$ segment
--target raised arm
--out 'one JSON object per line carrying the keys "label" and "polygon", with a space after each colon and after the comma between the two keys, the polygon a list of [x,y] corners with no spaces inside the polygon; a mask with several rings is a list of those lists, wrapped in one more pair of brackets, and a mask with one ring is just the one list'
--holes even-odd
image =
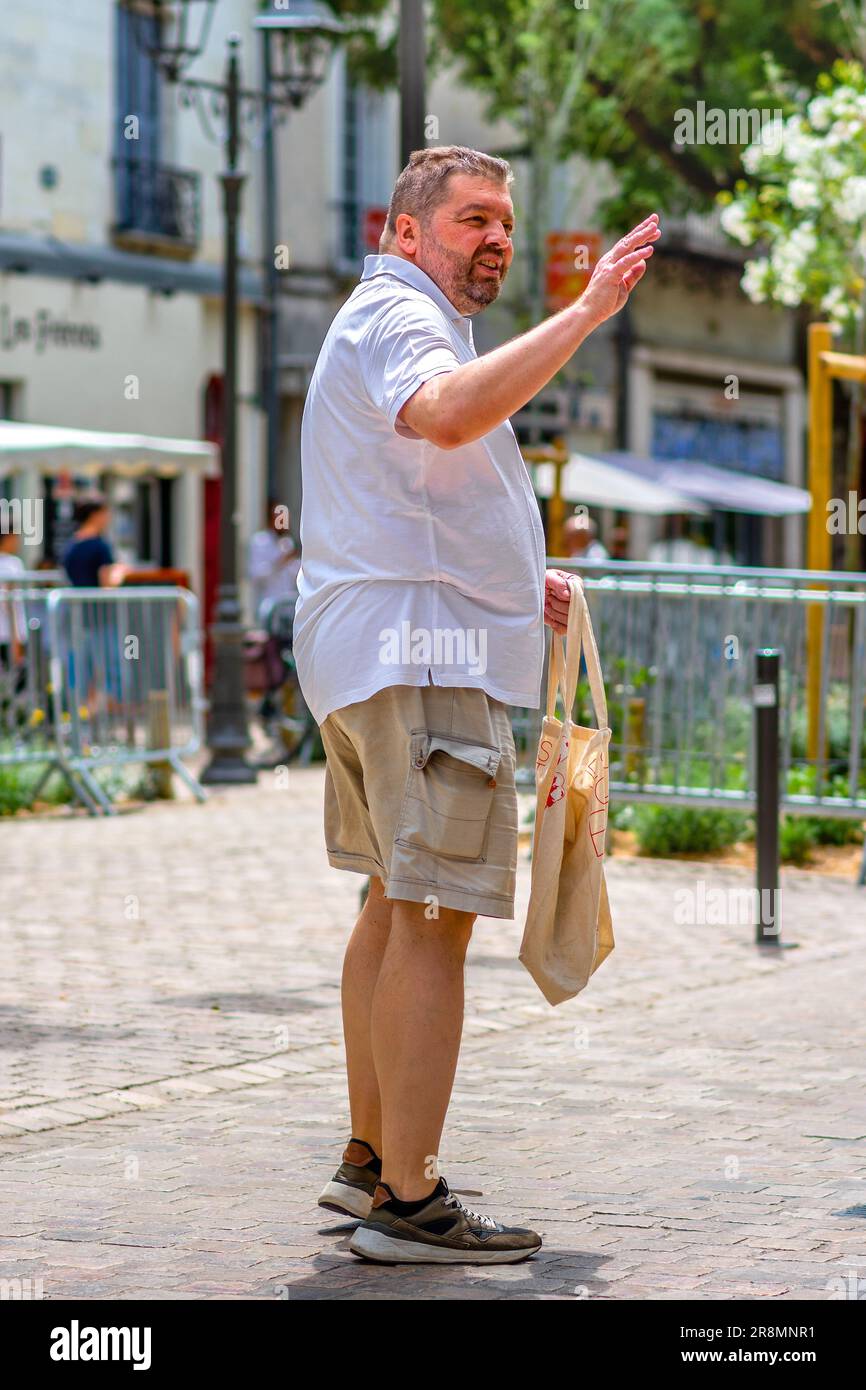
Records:
{"label": "raised arm", "polygon": [[644,273],[660,231],[657,214],[652,214],[600,258],[584,294],[573,304],[513,340],[475,360],[432,378],[419,388],[402,407],[397,418],[417,434],[444,449],[452,449],[482,437],[523,407],[553,378],[592,331],[621,308]]}

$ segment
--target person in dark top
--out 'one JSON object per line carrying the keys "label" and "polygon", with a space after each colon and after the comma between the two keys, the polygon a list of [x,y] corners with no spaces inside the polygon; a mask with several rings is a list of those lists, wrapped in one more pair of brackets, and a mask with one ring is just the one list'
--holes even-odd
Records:
{"label": "person in dark top", "polygon": [[113,587],[121,584],[128,568],[114,561],[113,553],[104,536],[110,522],[110,511],[107,500],[102,494],[94,493],[81,498],[76,504],[75,511],[76,531],[62,558],[62,564],[73,587]]}
{"label": "person in dark top", "polygon": [[[114,701],[121,699],[120,634],[117,625],[117,612],[113,605],[86,599],[80,612],[83,629],[70,644],[66,657],[68,664],[67,678],[70,690],[75,692],[78,703],[92,709],[103,696]],[[110,522],[110,511],[106,497],[99,493],[89,493],[76,502],[74,515],[76,527],[73,537],[62,556],[62,563],[71,585],[77,588],[118,587],[123,581],[130,567],[115,562],[112,550],[104,536]]]}

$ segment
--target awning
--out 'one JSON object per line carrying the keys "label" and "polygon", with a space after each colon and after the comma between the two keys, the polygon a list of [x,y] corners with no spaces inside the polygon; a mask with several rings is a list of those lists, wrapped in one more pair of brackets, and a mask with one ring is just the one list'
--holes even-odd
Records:
{"label": "awning", "polygon": [[620,451],[613,451],[599,455],[605,461],[633,474],[637,478],[673,488],[713,509],[779,517],[805,513],[811,509],[811,493],[793,486],[696,460],[669,460],[651,459]]}
{"label": "awning", "polygon": [[[708,510],[700,501],[686,496],[679,490],[656,481],[639,477],[633,472],[598,458],[574,453],[562,470],[561,491],[566,501],[626,511],[655,515],[687,513],[705,514]],[[554,464],[547,462],[530,465],[534,470],[534,488],[537,496],[544,498],[552,497],[554,485]]]}
{"label": "awning", "polygon": [[107,472],[134,478],[143,474],[172,477],[193,469],[202,471],[206,476],[218,476],[220,469],[219,449],[214,444],[204,441],[75,429],[51,425],[0,421],[0,472],[13,472],[25,467],[36,467],[41,473],[56,473],[66,470],[77,474],[95,476]]}

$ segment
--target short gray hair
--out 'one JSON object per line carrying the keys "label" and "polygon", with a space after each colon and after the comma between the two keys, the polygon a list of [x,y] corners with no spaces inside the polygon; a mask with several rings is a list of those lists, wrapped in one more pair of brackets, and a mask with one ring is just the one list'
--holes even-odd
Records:
{"label": "short gray hair", "polygon": [[467,147],[450,145],[415,150],[398,177],[393,190],[379,249],[384,251],[395,235],[397,217],[404,212],[415,217],[423,224],[428,222],[432,213],[446,198],[449,179],[456,173],[466,174],[508,187],[515,177],[507,160]]}

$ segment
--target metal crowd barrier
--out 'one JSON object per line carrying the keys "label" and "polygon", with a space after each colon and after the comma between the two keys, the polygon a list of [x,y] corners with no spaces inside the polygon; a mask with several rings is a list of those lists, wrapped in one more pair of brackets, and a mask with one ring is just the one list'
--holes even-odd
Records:
{"label": "metal crowd barrier", "polygon": [[[866,820],[866,575],[750,568],[549,559],[548,566],[578,572],[583,579],[606,680],[611,728],[610,785],[619,800],[727,809],[750,808],[755,802],[754,750],[752,745],[754,652],[768,647],[781,650],[780,767],[783,813]],[[522,782],[531,783],[541,711],[512,711]],[[808,614],[816,604],[823,610],[820,661],[815,663],[812,699],[817,699],[814,746],[809,734]]]}
{"label": "metal crowd barrier", "polygon": [[60,586],[68,582],[63,570],[59,569],[39,569],[20,572],[11,582],[22,587],[36,588]]}
{"label": "metal crowd barrier", "polygon": [[46,611],[49,588],[31,584],[32,576],[26,575],[19,580],[3,579],[0,583],[0,767],[31,763],[46,764],[45,775],[37,789],[59,764],[49,711],[50,695],[49,656]]}
{"label": "metal crowd barrier", "polygon": [[174,771],[201,801],[205,791],[181,761],[201,748],[203,732],[201,649],[198,602],[188,590],[171,587],[37,589],[4,581],[0,587],[0,635],[7,630],[2,619],[13,614],[18,635],[24,627],[23,659],[16,661],[11,642],[0,645],[0,764],[44,763],[46,768],[30,799],[34,798],[55,769],[65,777],[77,798],[94,814],[113,812],[110,794],[95,772],[101,767],[118,770],[134,764],[150,766],[165,789]]}

